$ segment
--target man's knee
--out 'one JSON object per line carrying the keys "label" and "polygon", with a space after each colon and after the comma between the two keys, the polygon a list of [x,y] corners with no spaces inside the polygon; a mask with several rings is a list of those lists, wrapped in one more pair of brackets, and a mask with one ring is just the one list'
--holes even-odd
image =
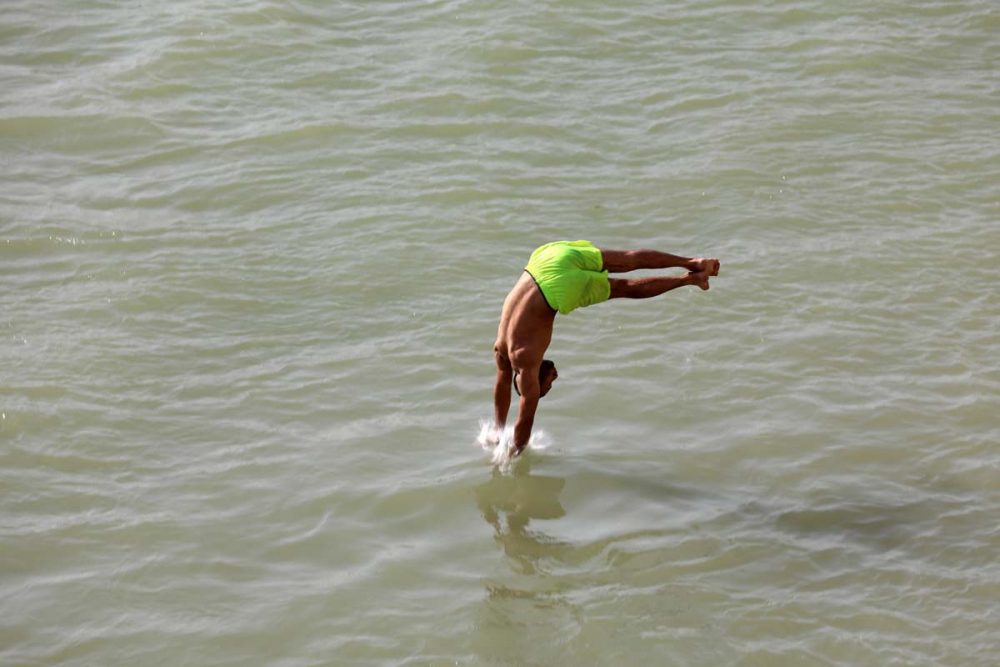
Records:
{"label": "man's knee", "polygon": [[620,298],[629,298],[633,287],[628,279],[609,278],[610,290],[609,299]]}
{"label": "man's knee", "polygon": [[603,269],[611,273],[619,273],[628,272],[634,269],[635,260],[633,256],[634,251],[626,250],[607,250],[601,249]]}

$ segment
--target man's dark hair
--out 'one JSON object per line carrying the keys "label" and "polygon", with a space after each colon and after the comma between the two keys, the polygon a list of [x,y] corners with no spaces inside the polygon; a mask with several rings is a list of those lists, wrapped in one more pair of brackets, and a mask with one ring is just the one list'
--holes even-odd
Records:
{"label": "man's dark hair", "polygon": [[[544,359],[541,363],[539,370],[539,377],[538,375],[539,384],[541,384],[546,376],[556,365],[550,360]],[[520,393],[517,382],[518,372],[514,370],[514,382],[513,382],[515,391],[520,397]]]}

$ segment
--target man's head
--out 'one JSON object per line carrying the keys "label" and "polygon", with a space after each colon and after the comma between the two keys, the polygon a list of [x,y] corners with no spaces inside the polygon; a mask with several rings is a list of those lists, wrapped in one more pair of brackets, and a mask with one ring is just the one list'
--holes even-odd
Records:
{"label": "man's head", "polygon": [[[553,383],[558,377],[558,373],[554,363],[550,360],[542,360],[539,370],[539,376],[540,396],[545,396],[551,388]],[[514,383],[515,391],[520,395],[518,383],[518,375],[515,370],[514,377]]]}
{"label": "man's head", "polygon": [[540,395],[545,396],[551,388],[553,383],[558,378],[558,373],[554,363],[550,360],[543,360],[539,370]]}

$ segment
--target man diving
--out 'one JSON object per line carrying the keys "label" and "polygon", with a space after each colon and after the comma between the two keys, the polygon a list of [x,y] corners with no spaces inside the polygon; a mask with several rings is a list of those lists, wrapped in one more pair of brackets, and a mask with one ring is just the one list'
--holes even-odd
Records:
{"label": "man diving", "polygon": [[[653,250],[602,250],[585,241],[560,241],[543,245],[534,251],[523,273],[504,301],[494,352],[497,366],[497,375],[494,393],[496,429],[503,430],[510,407],[512,381],[520,396],[519,409],[509,456],[517,456],[528,443],[539,398],[547,394],[558,375],[554,363],[543,358],[550,343],[556,312],[567,314],[576,309],[616,298],[650,298],[685,285],[696,285],[703,290],[709,290],[709,277],[718,275],[720,264],[715,258],[687,258]],[[635,278],[609,278],[608,273],[624,273],[639,269],[661,269],[675,267],[686,269],[685,275]]]}

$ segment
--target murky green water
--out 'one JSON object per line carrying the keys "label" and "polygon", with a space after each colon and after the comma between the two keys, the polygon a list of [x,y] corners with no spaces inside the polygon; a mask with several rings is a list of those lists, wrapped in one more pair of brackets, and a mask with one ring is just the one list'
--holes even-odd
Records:
{"label": "murky green water", "polygon": [[[9,2],[0,7],[0,657],[3,665],[963,665],[993,665],[1000,647],[1000,420],[1000,228],[1000,15],[992,2],[512,2]],[[561,238],[722,258],[724,269],[709,292],[680,290],[651,301],[606,303],[558,317],[552,349],[561,377],[536,418],[549,446],[500,471],[475,443],[480,419],[492,415],[493,344],[501,302],[536,246]]]}

